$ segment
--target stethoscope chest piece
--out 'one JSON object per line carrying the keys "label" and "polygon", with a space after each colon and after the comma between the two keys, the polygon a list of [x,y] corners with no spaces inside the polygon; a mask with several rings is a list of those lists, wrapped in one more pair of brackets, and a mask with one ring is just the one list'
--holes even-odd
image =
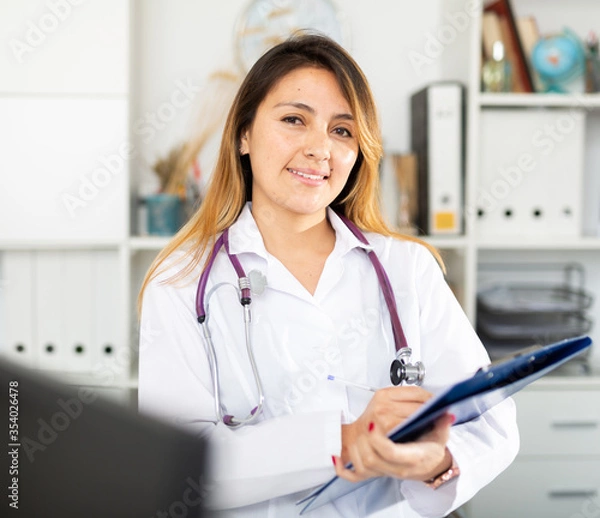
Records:
{"label": "stethoscope chest piece", "polygon": [[390,378],[393,385],[396,386],[405,383],[409,385],[421,385],[425,376],[425,369],[424,365],[420,360],[413,364],[410,361],[412,350],[408,347],[404,347],[399,350],[396,357],[391,364],[390,373]]}

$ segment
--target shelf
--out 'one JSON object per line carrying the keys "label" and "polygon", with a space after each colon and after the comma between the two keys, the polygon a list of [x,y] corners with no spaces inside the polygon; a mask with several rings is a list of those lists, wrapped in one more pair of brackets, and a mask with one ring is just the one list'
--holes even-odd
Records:
{"label": "shelf", "polygon": [[169,236],[137,236],[130,237],[128,241],[124,240],[86,240],[70,241],[66,240],[46,241],[0,241],[0,250],[51,250],[70,249],[74,250],[103,249],[107,249],[118,248],[128,242],[131,250],[136,251],[150,250],[151,251],[159,251],[167,245],[172,237]]}
{"label": "shelf", "polygon": [[66,249],[70,250],[107,249],[117,248],[123,245],[125,241],[115,240],[84,240],[72,241],[64,240],[42,241],[0,241],[0,250],[59,250]]}
{"label": "shelf", "polygon": [[476,247],[481,250],[506,250],[510,249],[537,250],[600,250],[600,237],[564,238],[557,237],[551,240],[541,240],[529,239],[526,241],[513,239],[509,238],[505,239],[499,238],[492,240],[480,240],[476,241]]}
{"label": "shelf", "polygon": [[129,100],[129,92],[117,92],[113,93],[88,91],[90,92],[65,91],[61,92],[57,91],[56,92],[44,91],[40,92],[36,91],[33,92],[21,91],[10,92],[2,92],[2,97],[5,98],[39,99],[44,99],[89,100]]}
{"label": "shelf", "polygon": [[167,245],[172,238],[169,236],[161,237],[163,236],[135,236],[130,238],[129,243],[132,251],[159,251]]}
{"label": "shelf", "polygon": [[467,239],[463,236],[417,236],[421,239],[434,247],[438,249],[462,249],[466,248],[467,244]]}
{"label": "shelf", "polygon": [[600,94],[520,94],[506,93],[504,94],[480,93],[474,96],[476,102],[482,108],[505,107],[569,107],[589,109],[600,109]]}
{"label": "shelf", "polygon": [[567,376],[555,375],[551,374],[543,377],[531,384],[526,390],[530,391],[533,390],[600,390],[600,376],[597,369],[593,365],[592,370],[592,375]]}
{"label": "shelf", "polygon": [[[171,237],[147,236],[138,236],[130,238],[129,242],[132,252],[141,251],[159,251],[169,243]],[[430,244],[436,248],[443,249],[462,249],[466,247],[467,239],[463,236],[415,236]]]}

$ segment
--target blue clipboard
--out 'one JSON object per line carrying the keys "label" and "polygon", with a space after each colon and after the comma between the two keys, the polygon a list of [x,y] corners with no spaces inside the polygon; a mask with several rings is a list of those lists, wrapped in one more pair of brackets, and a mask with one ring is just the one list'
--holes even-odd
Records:
{"label": "blue clipboard", "polygon": [[[487,367],[479,369],[473,376],[455,384],[429,400],[417,411],[389,434],[390,439],[398,443],[413,441],[433,427],[434,422],[446,412],[456,415],[455,425],[469,421],[479,416],[495,405],[584,351],[593,343],[587,335],[562,341],[538,348],[528,348],[504,360],[500,360]],[[375,480],[371,479],[357,483],[352,483],[336,476],[318,488],[305,498],[299,501],[297,505],[306,504],[300,513],[301,515],[349,493]]]}

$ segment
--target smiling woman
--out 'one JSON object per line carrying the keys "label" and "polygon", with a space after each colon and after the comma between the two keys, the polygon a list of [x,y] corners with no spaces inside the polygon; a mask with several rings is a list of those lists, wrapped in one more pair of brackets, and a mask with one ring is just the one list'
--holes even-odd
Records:
{"label": "smiling woman", "polygon": [[[214,457],[212,504],[220,516],[297,517],[296,501],[335,474],[353,482],[373,479],[370,484],[319,509],[318,517],[390,517],[445,516],[474,495],[513,460],[518,446],[513,401],[500,403],[477,421],[452,427],[453,415],[442,416],[433,430],[411,443],[394,444],[386,434],[432,397],[429,388],[457,381],[480,368],[490,360],[444,279],[436,252],[417,239],[395,234],[385,225],[379,206],[378,168],[382,150],[377,113],[367,79],[350,55],[330,39],[317,35],[298,35],[272,48],[257,61],[240,87],[225,124],[218,161],[203,205],[152,264],[140,294],[143,344],[145,328],[159,330],[161,337],[140,352],[139,405],[142,411],[157,414],[211,440]],[[390,386],[390,362],[412,357],[428,366],[424,386]],[[373,393],[327,380],[346,379],[359,385],[381,388]],[[423,375],[405,382],[420,385]]]}
{"label": "smiling woman", "polygon": [[325,221],[325,209],[340,194],[357,159],[358,147],[351,110],[341,91],[334,75],[326,70],[312,67],[298,69],[285,76],[269,93],[259,107],[251,126],[242,133],[241,153],[249,156],[253,173],[252,199],[254,208],[260,213],[267,209],[281,217],[305,215],[306,226],[313,226],[315,221]]}
{"label": "smiling woman", "polygon": [[[326,217],[326,209],[341,192],[358,157],[358,143],[354,136],[355,126],[349,105],[342,93],[334,75],[330,71],[313,67],[305,67],[292,71],[282,78],[259,105],[253,123],[242,133],[240,154],[247,155],[252,166],[252,200],[253,214],[268,251],[274,254],[311,294],[315,291],[323,266],[335,243],[335,234]],[[307,246],[291,247],[284,235],[301,235]]]}

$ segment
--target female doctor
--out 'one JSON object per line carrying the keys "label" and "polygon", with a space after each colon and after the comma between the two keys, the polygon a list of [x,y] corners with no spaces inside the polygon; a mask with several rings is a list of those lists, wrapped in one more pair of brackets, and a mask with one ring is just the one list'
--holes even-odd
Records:
{"label": "female doctor", "polygon": [[[211,503],[220,516],[285,518],[299,515],[296,502],[336,474],[350,481],[376,480],[310,513],[315,517],[443,517],[472,497],[511,463],[519,447],[513,402],[507,399],[476,420],[452,427],[454,415],[440,417],[433,430],[411,443],[395,444],[385,435],[427,401],[436,389],[473,374],[489,358],[444,279],[437,253],[417,239],[395,234],[384,224],[378,202],[378,169],[382,148],[376,109],[368,83],[355,61],[336,43],[318,35],[298,35],[271,49],[256,63],[243,82],[228,114],[217,163],[208,192],[199,210],[159,255],[147,274],[140,295],[142,305],[139,377],[139,409],[210,438],[213,453]],[[394,386],[390,380],[390,364],[408,344],[412,355],[401,363],[413,367],[413,384]],[[392,295],[387,297],[381,271],[386,272]],[[339,380],[379,389],[374,392]],[[422,387],[414,383],[422,374],[426,369]]]}

